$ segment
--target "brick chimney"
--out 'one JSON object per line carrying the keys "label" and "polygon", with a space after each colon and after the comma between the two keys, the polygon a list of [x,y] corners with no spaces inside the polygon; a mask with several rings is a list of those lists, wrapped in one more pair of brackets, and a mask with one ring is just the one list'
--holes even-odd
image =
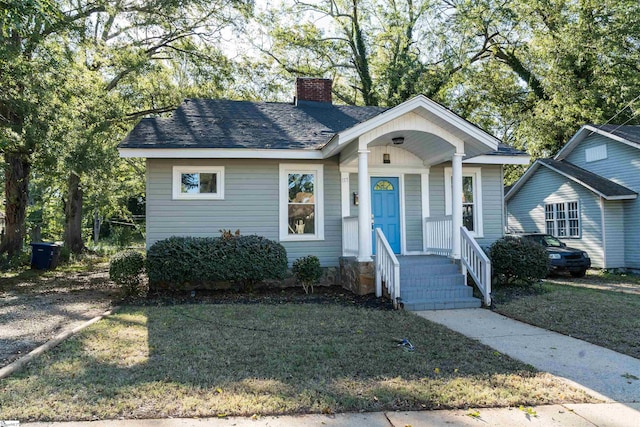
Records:
{"label": "brick chimney", "polygon": [[332,79],[312,78],[306,78],[298,77],[296,80],[296,101],[310,101],[332,103]]}

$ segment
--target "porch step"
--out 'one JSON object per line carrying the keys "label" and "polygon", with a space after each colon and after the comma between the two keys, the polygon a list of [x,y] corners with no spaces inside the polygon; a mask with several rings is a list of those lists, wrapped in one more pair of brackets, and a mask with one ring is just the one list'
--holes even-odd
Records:
{"label": "porch step", "polygon": [[403,302],[403,309],[411,311],[436,310],[454,309],[477,308],[481,307],[481,300],[471,297],[470,298],[451,300],[439,300],[423,301]]}
{"label": "porch step", "polygon": [[400,296],[404,309],[413,311],[447,309],[476,308],[481,306],[481,300],[473,297],[473,289],[465,284],[465,279],[460,270],[460,266],[447,257],[435,256],[402,256],[398,258],[400,265]]}

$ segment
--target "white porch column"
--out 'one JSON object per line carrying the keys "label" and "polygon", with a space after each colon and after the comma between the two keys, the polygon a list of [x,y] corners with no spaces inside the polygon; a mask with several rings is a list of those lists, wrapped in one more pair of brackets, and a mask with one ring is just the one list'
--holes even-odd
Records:
{"label": "white porch column", "polygon": [[372,247],[371,216],[370,187],[368,169],[368,155],[369,151],[365,149],[358,150],[358,196],[359,200],[358,211],[358,256],[357,258],[359,262],[367,262],[371,261]]}
{"label": "white porch column", "polygon": [[455,259],[460,259],[461,255],[461,234],[460,230],[462,225],[462,208],[463,204],[462,187],[462,159],[465,154],[456,152],[453,156],[452,161],[452,240],[453,238],[451,256]]}

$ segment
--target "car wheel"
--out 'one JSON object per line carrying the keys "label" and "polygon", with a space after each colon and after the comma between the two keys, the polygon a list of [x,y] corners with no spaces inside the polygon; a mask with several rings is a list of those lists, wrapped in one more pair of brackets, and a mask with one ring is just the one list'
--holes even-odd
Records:
{"label": "car wheel", "polygon": [[580,270],[578,271],[574,271],[570,272],[571,276],[577,278],[581,278],[585,276],[586,272],[586,270]]}

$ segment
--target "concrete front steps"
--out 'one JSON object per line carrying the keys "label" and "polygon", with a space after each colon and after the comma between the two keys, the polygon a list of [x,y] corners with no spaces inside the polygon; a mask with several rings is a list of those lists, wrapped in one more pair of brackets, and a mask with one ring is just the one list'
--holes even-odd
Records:
{"label": "concrete front steps", "polygon": [[404,309],[412,311],[471,308],[477,308],[481,306],[481,300],[472,296],[473,288],[465,285],[465,278],[461,273],[459,265],[447,257],[427,255],[429,256],[398,256],[400,267],[400,296]]}

